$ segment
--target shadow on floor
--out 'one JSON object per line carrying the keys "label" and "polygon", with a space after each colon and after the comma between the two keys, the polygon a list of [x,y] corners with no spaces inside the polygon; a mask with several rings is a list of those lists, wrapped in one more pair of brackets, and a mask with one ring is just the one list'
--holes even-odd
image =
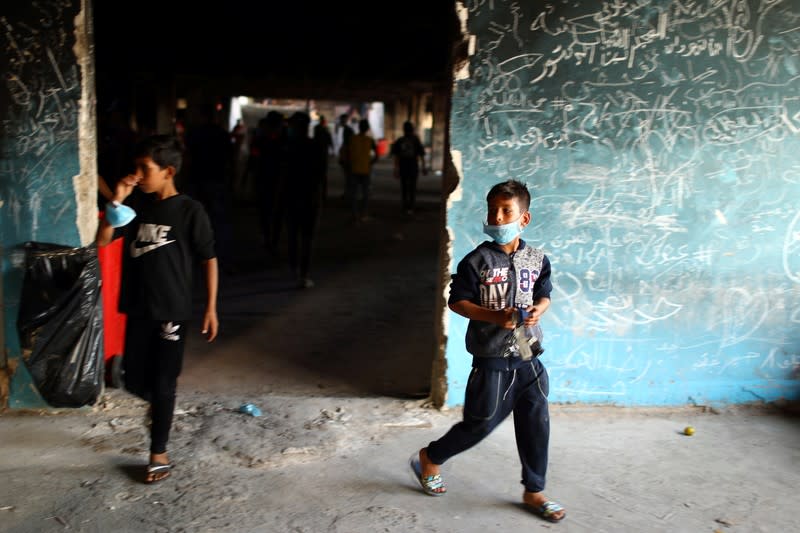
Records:
{"label": "shadow on floor", "polygon": [[[441,214],[440,177],[421,177],[417,206],[413,215],[401,211],[399,183],[391,176],[391,162],[382,159],[374,173],[368,221],[355,224],[347,202],[342,199],[343,181],[337,166],[331,168],[328,199],[322,211],[314,248],[312,267],[313,288],[298,288],[286,262],[286,240],[283,236],[276,256],[268,256],[262,245],[257,212],[252,202],[238,201],[233,213],[234,274],[221,276],[218,309],[221,326],[219,340],[207,345],[199,334],[188,339],[181,387],[199,391],[286,392],[304,394],[383,395],[414,398],[426,397],[430,392],[431,366],[436,348],[434,323],[438,272],[439,227]],[[202,316],[203,294],[198,279],[195,320]]]}

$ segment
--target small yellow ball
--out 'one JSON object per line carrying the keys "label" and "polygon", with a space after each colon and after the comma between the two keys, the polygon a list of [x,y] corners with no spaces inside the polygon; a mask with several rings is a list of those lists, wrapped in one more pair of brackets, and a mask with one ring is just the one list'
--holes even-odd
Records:
{"label": "small yellow ball", "polygon": [[692,436],[695,432],[695,429],[691,426],[686,426],[684,430],[684,434],[688,436]]}

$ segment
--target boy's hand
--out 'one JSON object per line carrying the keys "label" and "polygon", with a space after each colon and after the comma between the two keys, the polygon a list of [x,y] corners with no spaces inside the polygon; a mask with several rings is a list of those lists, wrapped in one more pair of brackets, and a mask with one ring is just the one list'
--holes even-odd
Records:
{"label": "boy's hand", "polygon": [[137,185],[141,178],[133,174],[129,174],[118,181],[116,186],[113,200],[119,202],[124,201],[132,192],[134,187]]}
{"label": "boy's hand", "polygon": [[506,308],[496,311],[498,317],[497,324],[505,329],[513,329],[517,327],[516,317],[517,319],[516,310],[512,307],[506,307]]}
{"label": "boy's hand", "polygon": [[206,311],[203,321],[202,332],[207,338],[207,342],[212,342],[216,338],[218,331],[219,324],[216,312],[212,311]]}
{"label": "boy's hand", "polygon": [[533,305],[527,307],[528,315],[523,323],[527,326],[533,326],[539,324],[540,319],[541,317],[549,307],[551,301],[547,298],[542,298]]}
{"label": "boy's hand", "polygon": [[533,326],[538,324],[541,316],[542,312],[537,306],[533,305],[526,308],[527,315],[524,321],[524,326]]}

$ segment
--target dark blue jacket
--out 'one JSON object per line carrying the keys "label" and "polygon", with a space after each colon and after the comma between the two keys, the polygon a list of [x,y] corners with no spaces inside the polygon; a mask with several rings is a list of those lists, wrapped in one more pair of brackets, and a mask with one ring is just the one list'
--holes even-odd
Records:
{"label": "dark blue jacket", "polygon": [[[459,262],[456,273],[452,275],[448,303],[466,300],[486,308],[498,310],[513,306],[528,306],[544,297],[549,298],[552,290],[550,261],[542,250],[530,247],[521,239],[518,249],[509,255],[494,242],[486,241],[482,243]],[[503,358],[516,351],[513,339],[513,331],[491,323],[470,319],[466,335],[466,350],[476,358]]]}

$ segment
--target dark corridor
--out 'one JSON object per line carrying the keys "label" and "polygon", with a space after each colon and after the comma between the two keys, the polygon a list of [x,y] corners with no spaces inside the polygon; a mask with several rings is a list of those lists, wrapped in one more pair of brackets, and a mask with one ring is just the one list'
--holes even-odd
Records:
{"label": "dark corridor", "polygon": [[[337,164],[331,158],[329,194],[317,233],[312,266],[314,289],[296,289],[285,260],[286,239],[281,240],[278,257],[268,257],[262,248],[253,201],[239,197],[230,206],[235,271],[221,275],[219,303],[220,337],[208,346],[199,334],[188,342],[181,386],[184,390],[217,392],[379,395],[422,398],[430,392],[431,366],[437,348],[435,329],[442,185],[440,173],[419,179],[418,208],[412,217],[401,212],[399,183],[392,177],[391,160],[384,157],[376,166],[370,203],[371,222],[355,227],[342,197],[344,182]],[[97,2],[93,9],[99,121],[113,109],[140,116],[138,122],[144,128],[155,126],[142,117],[153,116],[159,95],[172,94],[189,84],[217,101],[243,94],[288,98],[358,100],[402,100],[414,92],[450,86],[453,37],[458,27],[452,2],[404,1],[401,9],[381,17],[374,3],[263,3],[229,2],[223,11],[200,8],[194,3],[148,1],[118,5]]]}

